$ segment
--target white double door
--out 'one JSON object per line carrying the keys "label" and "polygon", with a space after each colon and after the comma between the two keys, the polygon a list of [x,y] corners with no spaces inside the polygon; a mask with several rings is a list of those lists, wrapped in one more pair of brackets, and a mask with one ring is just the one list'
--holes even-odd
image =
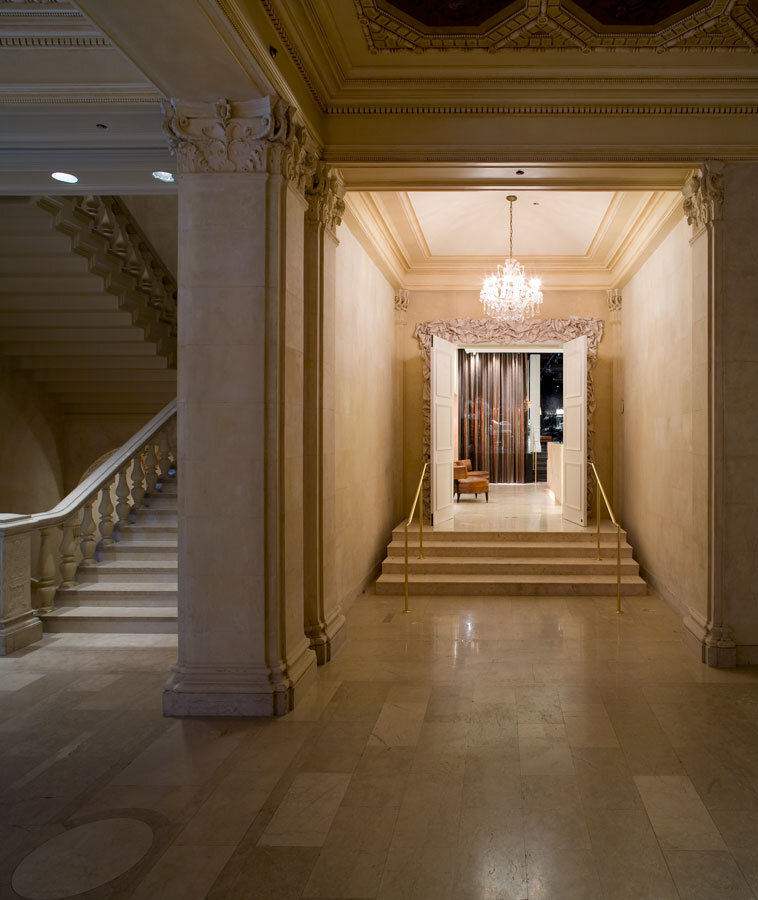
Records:
{"label": "white double door", "polygon": [[435,335],[432,339],[431,358],[431,461],[431,506],[432,524],[438,525],[452,518],[454,513],[453,500],[453,471],[455,440],[455,402],[457,383],[457,346]]}
{"label": "white double door", "polygon": [[587,524],[587,338],[583,336],[563,344],[563,484],[562,513],[564,520],[583,526]]}

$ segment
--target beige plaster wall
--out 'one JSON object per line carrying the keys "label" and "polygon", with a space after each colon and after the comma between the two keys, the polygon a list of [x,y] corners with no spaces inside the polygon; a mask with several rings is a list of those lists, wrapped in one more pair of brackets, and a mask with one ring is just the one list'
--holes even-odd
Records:
{"label": "beige plaster wall", "polygon": [[36,513],[48,510],[57,504],[64,494],[63,466],[61,449],[62,439],[62,417],[55,403],[32,382],[19,373],[11,372],[3,368],[0,372],[0,422],[3,428],[0,443],[0,513]]}
{"label": "beige plaster wall", "polygon": [[336,532],[336,587],[344,604],[349,605],[363,588],[377,573],[394,525],[402,473],[399,438],[402,431],[402,415],[395,402],[398,371],[395,353],[394,290],[345,224],[338,229],[339,246],[336,251],[335,442],[336,476],[335,506]]}
{"label": "beige plaster wall", "polygon": [[[478,291],[411,291],[408,311],[402,315],[401,336],[399,342],[401,363],[403,371],[404,449],[404,508],[412,502],[422,464],[422,433],[423,425],[422,408],[423,374],[419,344],[413,335],[417,323],[442,318],[484,318]],[[598,347],[598,360],[593,372],[597,405],[594,418],[596,464],[610,491],[613,483],[612,462],[611,390],[613,365],[613,340],[609,325],[609,314],[605,292],[598,291],[545,292],[540,318],[565,318],[576,316],[599,318],[604,320],[604,335]]]}
{"label": "beige plaster wall", "polygon": [[133,195],[121,197],[152,245],[172,274],[177,278],[178,232],[178,199],[176,195],[160,194],[162,195]]}
{"label": "beige plaster wall", "polygon": [[621,319],[621,363],[623,370],[623,412],[618,417],[622,464],[618,476],[621,521],[628,530],[637,557],[650,584],[683,612],[704,590],[705,566],[693,501],[693,478],[697,469],[693,441],[693,382],[698,380],[693,368],[693,312],[692,259],[689,228],[683,218],[627,283],[622,285],[623,307]]}

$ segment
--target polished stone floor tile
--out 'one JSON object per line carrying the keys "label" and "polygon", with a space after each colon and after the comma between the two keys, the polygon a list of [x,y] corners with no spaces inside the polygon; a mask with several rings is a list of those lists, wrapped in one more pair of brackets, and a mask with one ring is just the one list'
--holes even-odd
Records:
{"label": "polished stone floor tile", "polygon": [[348,640],[292,714],[278,720],[169,720],[160,716],[160,692],[177,647],[171,636],[60,635],[31,652],[0,659],[0,807],[0,898],[8,894],[13,874],[38,847],[82,822],[124,818],[148,822],[156,835],[151,850],[131,871],[91,891],[93,900],[304,900],[721,900],[758,897],[758,670],[715,671],[699,665],[679,641],[680,620],[657,597],[630,598],[622,618],[604,598],[412,597],[412,614],[403,616],[396,598],[367,593],[348,612]]}

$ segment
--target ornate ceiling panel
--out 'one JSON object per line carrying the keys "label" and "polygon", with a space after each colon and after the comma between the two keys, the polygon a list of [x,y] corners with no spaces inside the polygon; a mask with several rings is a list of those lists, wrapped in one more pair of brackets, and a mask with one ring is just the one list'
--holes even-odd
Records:
{"label": "ornate ceiling panel", "polygon": [[703,0],[694,3],[683,0],[521,0],[508,4],[494,0],[469,3],[462,0],[365,0],[353,0],[369,49],[374,52],[445,50],[486,50],[492,52],[519,49],[565,50],[690,49],[755,51],[758,47],[758,17],[756,0]]}

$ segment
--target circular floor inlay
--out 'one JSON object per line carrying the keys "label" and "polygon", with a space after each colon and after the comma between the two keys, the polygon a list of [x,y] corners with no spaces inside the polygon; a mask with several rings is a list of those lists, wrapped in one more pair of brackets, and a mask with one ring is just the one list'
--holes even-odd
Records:
{"label": "circular floor inlay", "polygon": [[15,870],[11,884],[16,893],[28,900],[57,900],[91,890],[121,875],[138,862],[149,851],[153,838],[152,828],[138,819],[114,818],[92,822],[72,828],[52,838],[30,853]]}

